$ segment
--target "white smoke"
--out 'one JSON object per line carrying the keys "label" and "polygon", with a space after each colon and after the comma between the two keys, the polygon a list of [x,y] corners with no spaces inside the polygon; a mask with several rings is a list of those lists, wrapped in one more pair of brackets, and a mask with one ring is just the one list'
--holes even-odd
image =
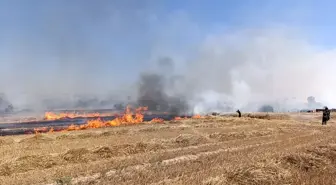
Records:
{"label": "white smoke", "polygon": [[193,111],[195,114],[199,114],[213,112],[232,111],[232,103],[230,99],[225,95],[224,94],[220,94],[214,91],[205,91],[205,92],[198,94],[197,96],[198,101],[195,102],[197,103],[193,105]]}
{"label": "white smoke", "polygon": [[[206,110],[218,110],[215,102],[234,102],[233,110],[238,108],[250,111],[255,111],[258,107],[264,103],[273,104],[278,106],[280,110],[289,110],[295,107],[300,108],[305,107],[306,99],[310,94],[329,106],[336,106],[336,86],[332,86],[336,80],[336,74],[332,72],[336,65],[335,59],[336,53],[334,50],[328,51],[320,51],[310,44],[303,38],[285,31],[281,32],[275,29],[263,28],[265,29],[257,29],[232,32],[209,36],[204,42],[197,54],[197,60],[189,62],[189,66],[185,74],[186,80],[193,88],[193,94],[200,94],[204,101],[198,101],[195,112],[203,112]],[[255,107],[248,105],[254,102],[258,102]],[[295,97],[295,101],[287,98]]]}

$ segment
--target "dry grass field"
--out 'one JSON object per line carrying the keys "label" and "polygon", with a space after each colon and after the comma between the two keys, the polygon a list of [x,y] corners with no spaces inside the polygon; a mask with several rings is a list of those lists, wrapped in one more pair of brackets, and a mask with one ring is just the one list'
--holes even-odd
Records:
{"label": "dry grass field", "polygon": [[321,114],[289,114],[285,115],[271,114],[244,114],[242,118],[227,116],[219,116],[202,119],[192,119],[176,121],[168,121],[156,124],[143,124],[76,131],[29,135],[0,137],[0,184],[9,185],[24,185],[39,184],[44,185],[73,184],[90,185],[95,184],[110,185],[114,184],[127,185],[149,184],[153,185],[174,184],[204,185],[227,184],[309,184],[313,185],[322,184],[335,184],[336,167],[336,124],[333,120],[329,121],[327,126],[321,126]]}

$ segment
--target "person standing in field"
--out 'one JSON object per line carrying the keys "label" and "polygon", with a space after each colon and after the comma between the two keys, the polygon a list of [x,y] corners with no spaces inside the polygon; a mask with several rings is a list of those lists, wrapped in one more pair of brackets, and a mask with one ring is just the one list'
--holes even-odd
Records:
{"label": "person standing in field", "polygon": [[241,117],[241,113],[239,109],[236,111],[238,113],[238,117]]}
{"label": "person standing in field", "polygon": [[322,125],[326,125],[327,123],[328,120],[329,122],[330,116],[330,111],[327,106],[326,108],[325,106],[325,110],[323,112],[322,121]]}

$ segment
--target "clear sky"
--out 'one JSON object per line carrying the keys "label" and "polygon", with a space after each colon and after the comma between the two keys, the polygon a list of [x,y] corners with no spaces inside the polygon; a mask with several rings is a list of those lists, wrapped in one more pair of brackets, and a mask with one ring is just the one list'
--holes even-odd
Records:
{"label": "clear sky", "polygon": [[[128,80],[135,80],[140,72],[152,65],[153,60],[160,56],[173,56],[182,60],[189,57],[189,53],[195,50],[209,35],[228,30],[282,25],[297,31],[308,39],[313,45],[323,48],[335,48],[336,15],[334,11],[336,6],[336,2],[331,0],[172,0],[0,0],[0,58],[2,78],[19,83],[33,83],[40,80],[41,85],[43,79],[57,80],[58,83],[72,79],[70,84],[80,83],[76,76],[91,81],[87,83],[111,83],[119,79]],[[57,74],[64,78],[56,78]],[[48,73],[50,77],[42,76]]]}

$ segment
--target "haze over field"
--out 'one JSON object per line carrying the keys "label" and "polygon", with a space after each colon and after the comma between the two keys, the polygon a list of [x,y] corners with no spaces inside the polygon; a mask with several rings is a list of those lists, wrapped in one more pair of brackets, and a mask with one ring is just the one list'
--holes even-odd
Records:
{"label": "haze over field", "polygon": [[91,108],[113,107],[115,103],[134,102],[143,105],[166,107],[174,104],[170,111],[190,110],[200,113],[211,111],[232,111],[238,108],[244,111],[257,111],[262,104],[271,104],[281,110],[290,110],[296,108],[306,108],[307,97],[312,96],[330,107],[336,106],[336,86],[332,86],[336,78],[336,63],[335,40],[332,36],[334,21],[331,9],[333,2],[325,1],[314,2],[310,1],[270,1],[216,1],[176,1],[133,0],[115,1],[102,0],[98,1],[44,1],[40,0],[26,1],[8,1],[0,2],[1,37],[0,54],[1,67],[0,72],[1,91],[16,108],[31,108],[35,109],[80,107]]}

